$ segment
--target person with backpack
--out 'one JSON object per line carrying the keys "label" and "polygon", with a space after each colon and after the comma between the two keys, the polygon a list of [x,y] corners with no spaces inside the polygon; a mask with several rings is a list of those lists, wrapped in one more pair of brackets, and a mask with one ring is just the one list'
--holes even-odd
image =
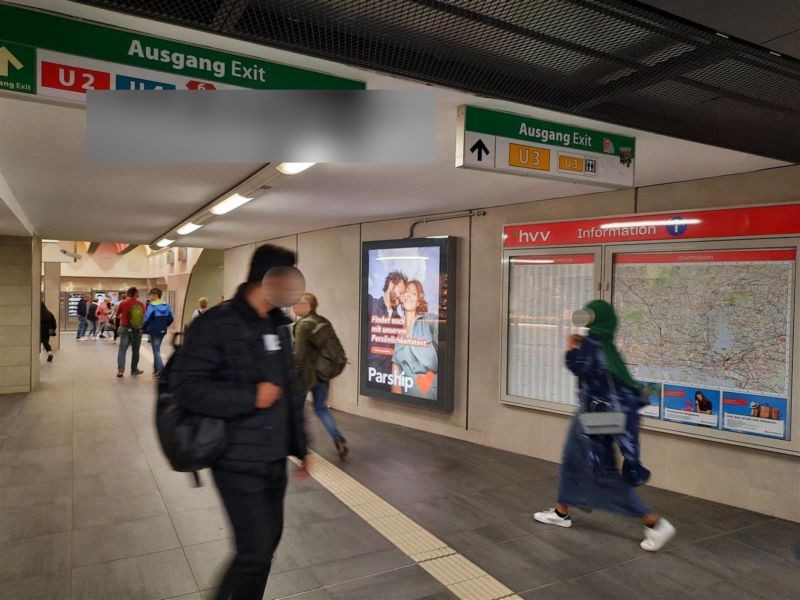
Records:
{"label": "person with backpack", "polygon": [[41,301],[40,328],[40,341],[41,345],[47,352],[47,362],[53,362],[53,353],[49,338],[57,334],[57,324],[56,319],[52,312],[48,309],[43,301]]}
{"label": "person with backpack", "polygon": [[88,323],[91,327],[91,331],[87,328],[87,338],[96,340],[98,323],[97,311],[98,307],[97,300],[90,298],[87,307],[87,314],[86,316]]}
{"label": "person with backpack", "polygon": [[342,372],[347,363],[347,358],[342,345],[330,321],[317,313],[318,301],[314,294],[305,293],[297,304],[293,307],[293,311],[299,319],[294,326],[294,335],[295,339],[294,350],[295,364],[306,394],[311,391],[315,413],[332,438],[341,459],[345,458],[349,452],[346,440],[341,433],[334,418],[327,405],[330,381]]}
{"label": "person with backpack", "polygon": [[160,374],[164,367],[163,360],[161,356],[161,344],[169,326],[173,323],[174,319],[173,313],[169,305],[161,300],[162,296],[162,290],[158,288],[152,288],[149,293],[150,300],[145,315],[143,329],[149,336],[154,359],[154,369],[153,376],[157,378]]}
{"label": "person with backpack", "polygon": [[117,377],[124,377],[127,350],[130,345],[132,351],[131,370],[131,375],[139,375],[143,373],[138,367],[141,341],[141,329],[144,323],[145,307],[138,299],[139,292],[136,287],[130,287],[126,293],[126,299],[118,304],[117,315],[120,320],[119,335],[121,339],[118,355],[118,368]]}
{"label": "person with backpack", "polygon": [[[259,600],[263,597],[273,557],[283,531],[284,500],[287,484],[287,457],[292,455],[303,461],[297,475],[304,478],[307,449],[303,415],[304,395],[296,380],[292,353],[291,322],[280,309],[295,305],[304,290],[304,279],[295,266],[295,253],[271,245],[263,245],[254,252],[246,281],[240,285],[233,299],[210,309],[188,327],[184,341],[170,359],[158,387],[168,387],[169,393],[158,401],[171,397],[177,406],[196,415],[223,421],[226,443],[220,455],[208,459],[209,464],[194,464],[192,470],[209,466],[234,531],[236,554],[218,587],[217,600]],[[196,454],[206,451],[198,447]]]}
{"label": "person with backpack", "polygon": [[208,308],[208,304],[209,302],[207,297],[202,297],[198,299],[198,308],[193,312],[192,316],[192,320],[196,319],[207,312]]}

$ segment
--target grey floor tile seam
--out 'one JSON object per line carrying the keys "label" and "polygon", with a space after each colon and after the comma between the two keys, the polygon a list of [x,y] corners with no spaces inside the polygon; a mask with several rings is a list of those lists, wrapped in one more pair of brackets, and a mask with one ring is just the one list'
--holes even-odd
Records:
{"label": "grey floor tile seam", "polygon": [[[594,574],[600,573],[639,561],[644,560],[653,559],[659,553],[649,553],[628,560],[624,560],[615,564],[588,571],[579,575],[516,592],[518,594],[525,594],[529,592],[544,589],[548,587],[562,583],[569,583]],[[671,543],[662,552],[668,552],[675,549],[695,545],[712,540],[724,537],[737,532],[749,529],[758,525],[756,524],[725,532],[719,533],[699,539],[676,544]],[[786,559],[772,552],[751,545],[739,540],[732,540],[743,546],[767,553],[780,559],[785,561]],[[770,519],[766,522],[779,519]]]}
{"label": "grey floor tile seam", "polygon": [[180,545],[181,550],[191,573],[196,587],[198,591],[203,591],[198,580],[193,568],[192,568],[186,551],[186,547],[183,542],[174,521],[173,514],[165,500],[159,483],[152,466],[147,461],[148,470],[155,483],[160,498],[166,509],[166,513]]}
{"label": "grey floor tile seam", "polygon": [[[288,600],[308,593],[314,591],[331,589],[343,585],[371,578],[377,576],[399,571],[413,567],[415,564],[420,565],[423,563],[413,563],[400,566],[389,569],[380,570],[369,574],[338,582],[332,585],[316,587],[311,589],[276,598],[273,600]],[[314,567],[323,566],[337,561],[329,561],[318,565],[314,565]],[[308,567],[303,568],[298,570],[308,569]]]}

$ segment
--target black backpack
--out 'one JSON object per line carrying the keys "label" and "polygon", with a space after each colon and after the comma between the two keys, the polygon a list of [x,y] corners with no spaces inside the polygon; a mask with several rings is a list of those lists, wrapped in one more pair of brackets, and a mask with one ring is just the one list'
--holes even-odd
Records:
{"label": "black backpack", "polygon": [[173,339],[175,349],[160,374],[158,383],[155,416],[157,431],[162,451],[175,471],[193,473],[195,485],[199,487],[201,483],[198,471],[210,467],[224,451],[227,445],[226,424],[224,420],[194,413],[177,404],[170,384],[172,367],[179,358],[181,347],[177,342],[181,334],[176,333]]}

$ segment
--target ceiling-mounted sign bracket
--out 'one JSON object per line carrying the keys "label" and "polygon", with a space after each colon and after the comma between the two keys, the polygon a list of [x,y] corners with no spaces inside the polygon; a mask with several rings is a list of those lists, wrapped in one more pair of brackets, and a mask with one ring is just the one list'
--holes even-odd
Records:
{"label": "ceiling-mounted sign bracket", "polygon": [[536,119],[525,116],[463,105],[458,108],[456,151],[456,167],[584,183],[608,187],[632,187],[634,183],[635,153],[635,138],[621,135]]}

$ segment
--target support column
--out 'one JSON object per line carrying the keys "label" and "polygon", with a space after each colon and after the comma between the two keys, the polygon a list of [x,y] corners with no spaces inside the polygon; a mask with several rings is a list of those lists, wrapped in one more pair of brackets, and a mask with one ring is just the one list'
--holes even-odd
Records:
{"label": "support column", "polygon": [[0,236],[0,394],[30,392],[39,385],[39,362],[38,358],[39,336],[39,308],[41,260],[41,244],[39,238],[10,236]]}
{"label": "support column", "polygon": [[54,351],[60,349],[60,329],[61,325],[60,320],[60,293],[61,263],[47,262],[44,265],[44,301],[49,310],[55,315],[58,325],[56,329],[56,336],[52,337],[50,341]]}

